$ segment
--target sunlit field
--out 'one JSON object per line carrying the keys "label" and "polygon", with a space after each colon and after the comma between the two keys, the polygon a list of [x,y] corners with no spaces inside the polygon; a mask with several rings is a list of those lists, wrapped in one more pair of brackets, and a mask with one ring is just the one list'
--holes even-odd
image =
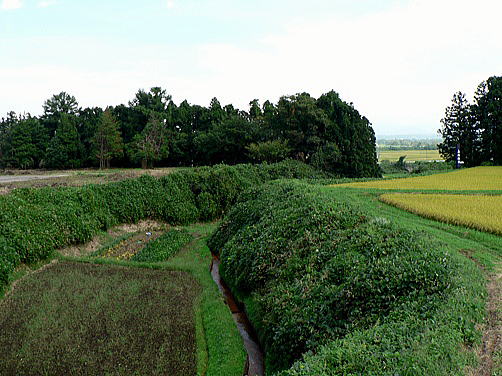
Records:
{"label": "sunlit field", "polygon": [[502,196],[498,195],[465,195],[431,194],[397,193],[382,194],[379,199],[387,203],[428,218],[439,220],[447,223],[465,226],[493,233],[502,234]]}
{"label": "sunlit field", "polygon": [[438,150],[393,150],[389,151],[381,151],[377,152],[379,161],[387,160],[388,161],[397,161],[402,156],[406,156],[406,161],[438,161],[443,159],[440,155]]}
{"label": "sunlit field", "polygon": [[334,187],[374,188],[381,189],[430,190],[464,190],[469,191],[502,190],[502,167],[476,167],[473,168],[458,170],[451,172],[432,175],[398,179],[383,180],[364,182],[359,182],[334,185]]}

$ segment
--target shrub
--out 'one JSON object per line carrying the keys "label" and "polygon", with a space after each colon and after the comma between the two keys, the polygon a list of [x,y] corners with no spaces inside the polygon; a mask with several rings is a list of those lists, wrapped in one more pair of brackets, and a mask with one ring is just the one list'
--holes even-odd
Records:
{"label": "shrub", "polygon": [[220,253],[222,277],[234,292],[246,302],[250,318],[265,349],[267,367],[271,372],[288,368],[307,351],[314,351],[327,342],[343,338],[356,329],[364,330],[383,320],[404,304],[410,304],[423,314],[432,311],[448,290],[452,269],[450,256],[424,235],[403,230],[385,221],[378,221],[345,204],[334,202],[314,187],[296,182],[279,181],[249,190],[230,211],[208,243],[212,250]]}
{"label": "shrub", "polygon": [[187,224],[202,220],[212,220],[219,217],[231,207],[241,192],[250,187],[278,177],[313,178],[327,176],[297,161],[285,161],[278,164],[219,166],[182,170],[158,179],[148,176],[100,185],[90,185],[82,187],[41,188],[37,189],[28,188],[16,190],[8,195],[0,196],[0,240],[0,272],[0,283],[6,283],[8,276],[20,262],[30,263],[47,258],[53,250],[67,245],[87,242],[99,231],[120,223],[135,223],[142,219],[151,218],[165,221],[172,224]]}

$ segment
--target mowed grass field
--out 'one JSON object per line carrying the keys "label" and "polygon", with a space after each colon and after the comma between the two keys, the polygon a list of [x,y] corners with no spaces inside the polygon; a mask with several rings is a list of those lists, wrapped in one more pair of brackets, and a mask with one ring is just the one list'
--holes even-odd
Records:
{"label": "mowed grass field", "polygon": [[13,293],[8,295],[0,304],[0,375],[193,375],[197,373],[196,347],[195,302],[202,289],[196,280],[187,272],[133,268],[113,265],[94,265],[85,263],[59,262],[39,272],[34,273],[19,281]]}
{"label": "mowed grass field", "polygon": [[434,161],[443,160],[438,150],[391,150],[389,151],[377,151],[378,159],[380,161],[386,160],[391,162],[398,161],[401,156],[406,156],[406,161]]}
{"label": "mowed grass field", "polygon": [[395,179],[379,180],[363,182],[358,182],[335,185],[333,187],[345,187],[375,189],[406,190],[422,191],[420,190],[470,191],[502,191],[502,167],[498,166],[492,167],[478,167],[466,169],[456,170],[452,172],[423,176]]}
{"label": "mowed grass field", "polygon": [[379,199],[384,202],[417,214],[444,222],[452,224],[460,225],[502,235],[502,195],[465,195],[431,194],[397,193],[382,194]]}

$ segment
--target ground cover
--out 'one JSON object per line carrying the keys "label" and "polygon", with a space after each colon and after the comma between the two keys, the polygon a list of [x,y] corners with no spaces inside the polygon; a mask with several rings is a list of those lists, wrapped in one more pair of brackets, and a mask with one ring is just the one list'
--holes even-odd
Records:
{"label": "ground cover", "polygon": [[0,196],[0,286],[8,283],[10,275],[20,263],[31,263],[46,259],[56,249],[70,245],[88,242],[97,234],[115,225],[122,223],[136,223],[143,219],[156,219],[172,224],[185,224],[215,219],[231,207],[242,190],[248,187],[281,177],[296,178],[311,178],[327,176],[304,164],[293,161],[286,161],[277,164],[222,166],[210,168],[185,169],[159,178],[148,176],[106,184],[56,188],[24,189],[15,190],[11,194]]}
{"label": "ground cover", "polygon": [[376,180],[365,182],[358,182],[336,185],[336,187],[340,187],[389,189],[396,190],[433,190],[456,191],[502,191],[502,167],[498,166],[494,167],[479,167],[457,170],[446,173],[422,176],[399,179],[383,180]]}
{"label": "ground cover", "polygon": [[[416,225],[405,228],[390,216],[383,216],[376,210],[363,208],[371,198],[368,192],[297,185],[293,183],[278,183],[252,190],[233,208],[209,242],[212,249],[221,251],[221,273],[236,294],[245,301],[249,315],[266,350],[268,374],[295,375],[331,375],[362,374],[388,375],[401,374],[461,375],[465,367],[475,361],[472,353],[460,349],[471,348],[481,337],[475,326],[482,321],[485,295],[484,278],[477,266],[459,252],[455,246],[472,244],[473,249],[481,249],[476,241],[457,241],[454,245],[442,244],[441,237],[416,232]],[[490,248],[481,247],[485,262],[495,260]],[[488,244],[500,246],[500,239],[488,235]],[[351,191],[363,194],[353,199]]]}
{"label": "ground cover", "polygon": [[377,153],[379,162],[384,160],[391,161],[397,161],[402,156],[406,156],[406,161],[438,161],[443,160],[438,150],[391,150],[381,151],[377,150]]}
{"label": "ground cover", "polygon": [[498,234],[502,234],[502,195],[463,195],[399,193],[381,194],[380,199],[384,202],[417,214],[444,222],[460,225]]}
{"label": "ground cover", "polygon": [[154,375],[192,375],[196,373],[196,326],[194,316],[195,305],[201,290],[199,283],[188,273],[176,271],[130,268],[112,265],[96,265],[64,261],[56,263],[40,272],[31,274],[18,282],[13,293],[8,294],[0,304],[0,375],[32,375],[51,374],[94,375],[98,374],[119,375],[129,374]]}

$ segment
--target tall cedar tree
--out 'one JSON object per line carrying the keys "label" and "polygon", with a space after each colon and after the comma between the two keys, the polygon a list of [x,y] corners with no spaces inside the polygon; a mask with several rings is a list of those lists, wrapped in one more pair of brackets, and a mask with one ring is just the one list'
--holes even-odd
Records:
{"label": "tall cedar tree", "polygon": [[115,157],[120,157],[123,153],[123,141],[119,129],[119,125],[117,121],[114,117],[110,109],[106,109],[102,115],[97,127],[94,135],[91,140],[92,144],[92,150],[95,158],[99,160],[99,165],[100,169],[106,168],[110,168],[111,160]]}
{"label": "tall cedar tree", "polygon": [[80,141],[80,137],[77,131],[76,124],[76,117],[62,113],[59,124],[47,148],[45,159],[45,166],[51,168],[65,169],[66,168],[76,168],[81,167],[83,147]]}
{"label": "tall cedar tree", "polygon": [[468,166],[474,166],[480,163],[479,143],[479,139],[476,126],[472,115],[471,106],[466,99],[465,94],[461,92],[456,92],[453,97],[451,106],[447,107],[445,111],[445,117],[441,119],[442,127],[439,131],[444,141],[437,146],[441,154],[446,161],[456,161],[456,148],[458,144],[460,147],[461,160]]}
{"label": "tall cedar tree", "polygon": [[473,107],[473,114],[476,120],[476,126],[479,127],[481,148],[480,152],[484,161],[491,161],[498,165],[502,165],[502,77],[493,76],[479,85],[475,95],[475,104]]}

